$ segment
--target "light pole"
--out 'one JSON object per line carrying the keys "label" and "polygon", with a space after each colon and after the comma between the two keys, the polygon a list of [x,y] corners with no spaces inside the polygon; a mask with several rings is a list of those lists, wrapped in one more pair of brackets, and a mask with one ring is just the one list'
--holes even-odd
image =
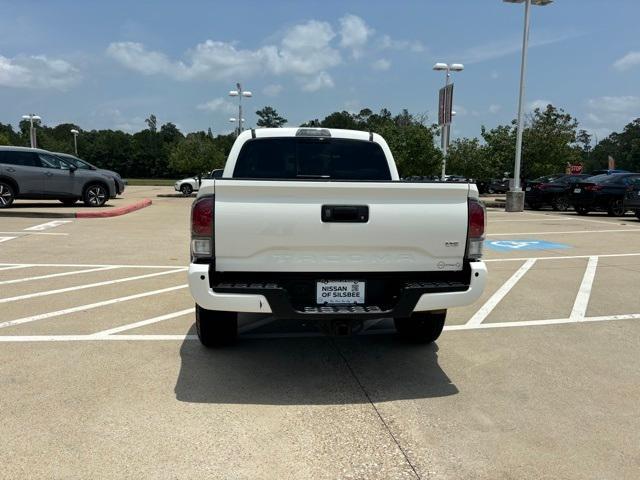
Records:
{"label": "light pole", "polygon": [[[441,127],[441,143],[443,155],[443,160],[441,178],[444,181],[446,173],[446,159],[450,136],[450,122],[445,122]],[[433,66],[433,70],[438,71],[446,71],[445,82],[445,88],[448,87],[452,71],[458,72],[464,70],[464,65],[457,63],[448,64],[439,62]]]}
{"label": "light pole", "polygon": [[74,142],[74,149],[76,157],[78,155],[77,140],[77,136],[79,133],[80,132],[76,129],[72,129],[69,131],[73,134]]}
{"label": "light pole", "polygon": [[516,150],[514,166],[514,179],[511,189],[507,192],[506,205],[505,210],[508,212],[520,212],[524,210],[524,192],[522,192],[520,177],[521,173],[521,161],[523,130],[523,112],[525,89],[525,82],[528,42],[530,23],[530,9],[531,5],[544,6],[550,4],[554,0],[502,0],[507,3],[525,3],[524,24],[521,63],[518,107],[517,120],[517,129]]}
{"label": "light pole", "polygon": [[37,122],[41,120],[41,117],[32,113],[33,114],[23,115],[21,119],[29,120],[30,124],[30,142],[31,148],[37,148],[37,143],[36,134],[34,126],[34,122],[38,123]]}
{"label": "light pole", "polygon": [[[232,118],[229,118],[229,122],[232,123],[238,123],[239,121],[240,120],[234,117],[230,117]],[[244,117],[243,119],[242,117],[241,122],[244,123],[245,121]],[[236,136],[239,135],[240,132],[238,130],[236,133]],[[235,127],[238,128],[240,127]]]}
{"label": "light pole", "polygon": [[238,125],[238,136],[243,130],[243,125],[244,119],[242,116],[242,97],[252,97],[252,92],[243,90],[240,83],[236,84],[237,89],[235,90],[229,91],[229,96],[238,97],[239,102],[238,109],[238,115],[237,119]]}

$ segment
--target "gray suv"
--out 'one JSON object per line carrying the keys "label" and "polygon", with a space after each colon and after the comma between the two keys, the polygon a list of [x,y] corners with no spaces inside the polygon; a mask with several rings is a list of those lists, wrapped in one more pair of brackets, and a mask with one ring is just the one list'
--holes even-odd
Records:
{"label": "gray suv", "polygon": [[82,199],[87,206],[98,207],[102,206],[111,198],[115,198],[116,194],[114,181],[104,175],[92,170],[79,169],[74,165],[55,155],[50,152],[44,150],[20,147],[0,147],[0,208],[7,208],[13,203],[14,199],[57,199],[67,206],[73,205],[78,199]]}

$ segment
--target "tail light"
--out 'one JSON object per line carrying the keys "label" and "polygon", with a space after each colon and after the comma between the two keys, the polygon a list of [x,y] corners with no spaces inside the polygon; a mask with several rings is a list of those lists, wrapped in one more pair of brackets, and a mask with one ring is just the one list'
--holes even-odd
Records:
{"label": "tail light", "polygon": [[203,197],[195,201],[192,207],[191,216],[191,255],[194,260],[198,259],[209,258],[213,256],[213,245],[214,197]]}
{"label": "tail light", "polygon": [[486,212],[483,203],[475,199],[468,199],[468,226],[467,249],[467,259],[477,260],[481,258],[483,254],[483,242],[485,237],[486,221]]}
{"label": "tail light", "polygon": [[597,185],[589,185],[585,186],[585,190],[588,191],[598,191],[603,189],[603,185],[599,185],[595,184]]}

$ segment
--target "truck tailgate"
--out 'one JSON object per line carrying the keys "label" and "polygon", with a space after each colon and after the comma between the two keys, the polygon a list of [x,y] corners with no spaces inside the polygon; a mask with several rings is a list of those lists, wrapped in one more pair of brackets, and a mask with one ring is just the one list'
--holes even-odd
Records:
{"label": "truck tailgate", "polygon": [[[462,269],[466,243],[469,186],[465,184],[442,183],[295,181],[222,179],[215,182],[214,237],[216,271],[257,272],[381,272],[404,271],[449,271]],[[368,207],[368,218],[336,222],[334,218],[323,218],[323,206],[342,207]]]}

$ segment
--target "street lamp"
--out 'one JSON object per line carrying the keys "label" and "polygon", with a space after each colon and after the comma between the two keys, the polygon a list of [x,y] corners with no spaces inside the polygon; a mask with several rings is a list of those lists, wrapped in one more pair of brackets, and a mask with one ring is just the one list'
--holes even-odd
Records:
{"label": "street lamp", "polygon": [[[441,127],[441,143],[443,154],[443,160],[441,177],[444,182],[446,171],[446,159],[450,136],[450,123],[446,122]],[[438,71],[446,71],[445,82],[445,89],[449,84],[451,72],[459,72],[464,70],[464,65],[459,63],[454,63],[450,64],[439,62],[433,66],[433,70]]]}
{"label": "street lamp", "polygon": [[31,148],[37,148],[37,143],[36,134],[34,126],[34,122],[38,123],[37,122],[41,120],[40,116],[33,114],[26,115],[22,115],[22,119],[29,120],[30,124],[30,142]]}
{"label": "street lamp", "polygon": [[525,90],[525,80],[528,44],[530,21],[530,9],[531,5],[544,6],[553,2],[553,0],[502,0],[507,3],[525,3],[523,40],[521,61],[519,94],[517,120],[517,130],[516,149],[514,169],[514,179],[513,184],[507,194],[505,211],[509,212],[520,212],[524,210],[524,194],[522,191],[520,178],[523,129],[523,110]]}
{"label": "street lamp", "polygon": [[77,142],[77,136],[79,133],[80,132],[76,129],[72,129],[69,131],[73,134],[74,140],[74,149],[76,157],[78,155]]}
{"label": "street lamp", "polygon": [[252,92],[243,90],[240,83],[236,84],[237,89],[235,90],[229,91],[229,96],[234,97],[238,97],[239,101],[237,123],[238,121],[238,136],[243,130],[243,125],[242,125],[245,120],[242,116],[242,97],[252,97]]}

